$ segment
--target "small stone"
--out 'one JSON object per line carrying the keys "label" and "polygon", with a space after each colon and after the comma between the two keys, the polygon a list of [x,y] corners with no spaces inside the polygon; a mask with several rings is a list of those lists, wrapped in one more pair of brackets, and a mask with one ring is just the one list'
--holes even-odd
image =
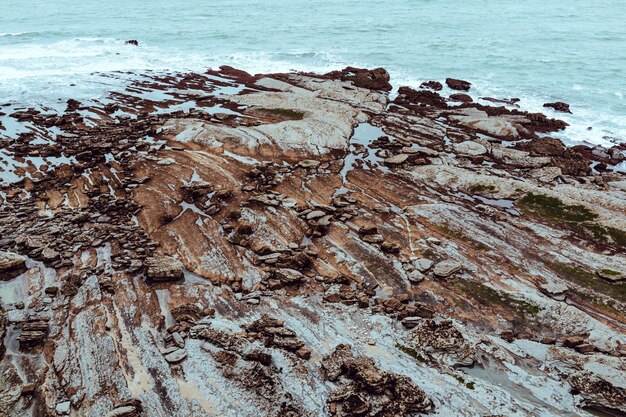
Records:
{"label": "small stone", "polygon": [[18,269],[25,265],[26,258],[18,254],[12,252],[8,252],[0,251],[0,271],[8,271]]}
{"label": "small stone", "polygon": [[309,220],[320,218],[326,215],[326,214],[324,211],[320,210],[313,210],[306,215],[306,219]]}
{"label": "small stone", "polygon": [[462,154],[472,156],[478,156],[487,153],[487,148],[483,145],[477,142],[473,141],[467,141],[459,143],[453,145],[454,150],[459,154]]}
{"label": "small stone", "polygon": [[176,163],[176,161],[172,158],[165,158],[163,159],[158,161],[157,164],[158,165],[166,166],[171,165]]}
{"label": "small stone", "polygon": [[55,409],[56,413],[59,415],[68,415],[70,414],[71,402],[69,401],[62,401],[64,402],[57,403]]}
{"label": "small stone", "polygon": [[408,278],[410,282],[414,283],[418,283],[424,280],[426,278],[425,277],[421,272],[417,270],[413,270],[408,273]]}
{"label": "small stone", "polygon": [[424,258],[420,258],[416,260],[415,260],[413,264],[416,269],[421,272],[425,272],[431,268],[433,264],[433,261],[429,259]]}

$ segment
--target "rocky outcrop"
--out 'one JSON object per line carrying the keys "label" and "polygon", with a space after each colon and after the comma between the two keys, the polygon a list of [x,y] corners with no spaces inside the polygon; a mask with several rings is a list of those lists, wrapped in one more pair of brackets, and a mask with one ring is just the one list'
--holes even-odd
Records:
{"label": "rocky outcrop", "polygon": [[3,127],[20,126],[21,134],[0,130],[3,171],[0,186],[1,316],[0,415],[136,416],[412,415],[433,411],[441,416],[586,414],[582,404],[609,411],[620,410],[626,350],[623,285],[626,221],[625,176],[615,169],[624,159],[624,147],[566,146],[557,138],[566,123],[498,101],[497,106],[447,101],[433,82],[420,89],[402,88],[391,103],[387,72],[349,68],[328,74],[249,74],[227,66],[201,74],[145,74],[102,101],[71,101],[61,114],[38,106],[3,105]]}
{"label": "rocky outcrop", "polygon": [[382,371],[377,368],[373,359],[365,356],[354,356],[349,345],[338,345],[333,352],[322,360],[322,369],[327,379],[336,383],[337,387],[331,394],[328,400],[330,415],[335,416],[350,416],[359,415],[368,416],[391,415],[408,415],[427,412],[433,408],[432,402],[420,388],[407,377]]}

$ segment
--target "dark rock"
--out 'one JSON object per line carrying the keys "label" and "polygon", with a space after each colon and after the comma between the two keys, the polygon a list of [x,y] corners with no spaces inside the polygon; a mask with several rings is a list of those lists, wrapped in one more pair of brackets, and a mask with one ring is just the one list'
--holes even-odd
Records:
{"label": "dark rock", "polygon": [[390,77],[387,71],[383,68],[377,68],[372,70],[352,67],[347,67],[340,71],[336,71],[326,74],[327,77],[338,78],[344,81],[350,81],[357,87],[365,88],[373,90],[384,91],[389,91],[393,88],[389,82]]}
{"label": "dark rock", "polygon": [[456,93],[458,94],[451,94],[449,97],[450,100],[458,102],[469,103],[473,102],[473,101],[472,97],[466,94],[460,93]]}
{"label": "dark rock", "polygon": [[548,108],[553,108],[556,112],[571,113],[569,104],[562,102],[555,102],[551,103],[546,103],[542,106]]}
{"label": "dark rock", "polygon": [[128,40],[124,43],[127,45],[139,46],[139,44],[138,40],[134,40],[135,39],[131,40]]}
{"label": "dark rock", "polygon": [[420,88],[429,89],[433,90],[438,91],[442,90],[443,87],[441,83],[436,81],[425,81],[427,82],[423,82],[420,86]]}
{"label": "dark rock", "polygon": [[471,83],[462,80],[450,78],[446,78],[446,83],[451,89],[456,90],[465,91],[469,91],[471,87]]}

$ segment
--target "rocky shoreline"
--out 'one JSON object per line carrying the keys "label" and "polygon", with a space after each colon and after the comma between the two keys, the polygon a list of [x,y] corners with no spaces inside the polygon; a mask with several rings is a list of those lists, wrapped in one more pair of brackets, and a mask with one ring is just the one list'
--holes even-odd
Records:
{"label": "rocky shoreline", "polygon": [[[568,147],[549,135],[567,128],[563,121],[520,109],[515,99],[486,98],[476,103],[468,81],[447,79],[448,97],[441,81],[427,81],[419,88],[402,87],[394,94],[386,70],[349,68],[325,74],[300,73],[252,75],[230,67],[204,73],[142,74],[124,90],[87,103],[69,100],[62,109],[0,105],[0,414],[10,416],[404,416],[424,414],[443,416],[555,416],[624,415],[626,398],[626,175],[618,169],[626,159],[624,143],[608,149],[583,145]],[[570,106],[556,101],[545,105],[566,113]]]}

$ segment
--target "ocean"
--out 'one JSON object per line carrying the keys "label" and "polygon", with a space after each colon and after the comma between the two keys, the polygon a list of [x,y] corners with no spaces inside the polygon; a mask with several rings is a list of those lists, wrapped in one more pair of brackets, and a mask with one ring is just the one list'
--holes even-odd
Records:
{"label": "ocean", "polygon": [[[324,72],[348,66],[384,67],[390,72],[394,86],[417,86],[423,81],[457,77],[473,82],[473,97],[519,97],[523,108],[564,118],[571,126],[558,136],[570,143],[605,144],[626,140],[626,5],[622,0],[508,0],[395,0],[383,1],[361,0],[239,0],[235,1],[109,0],[0,0],[0,103],[43,104],[68,100],[98,98],[126,83],[131,76],[122,72],[202,70],[227,64],[255,73],[282,72],[291,70]],[[573,115],[556,114],[541,105],[555,100],[570,102]],[[140,47],[124,44],[129,39],[139,40]]]}

